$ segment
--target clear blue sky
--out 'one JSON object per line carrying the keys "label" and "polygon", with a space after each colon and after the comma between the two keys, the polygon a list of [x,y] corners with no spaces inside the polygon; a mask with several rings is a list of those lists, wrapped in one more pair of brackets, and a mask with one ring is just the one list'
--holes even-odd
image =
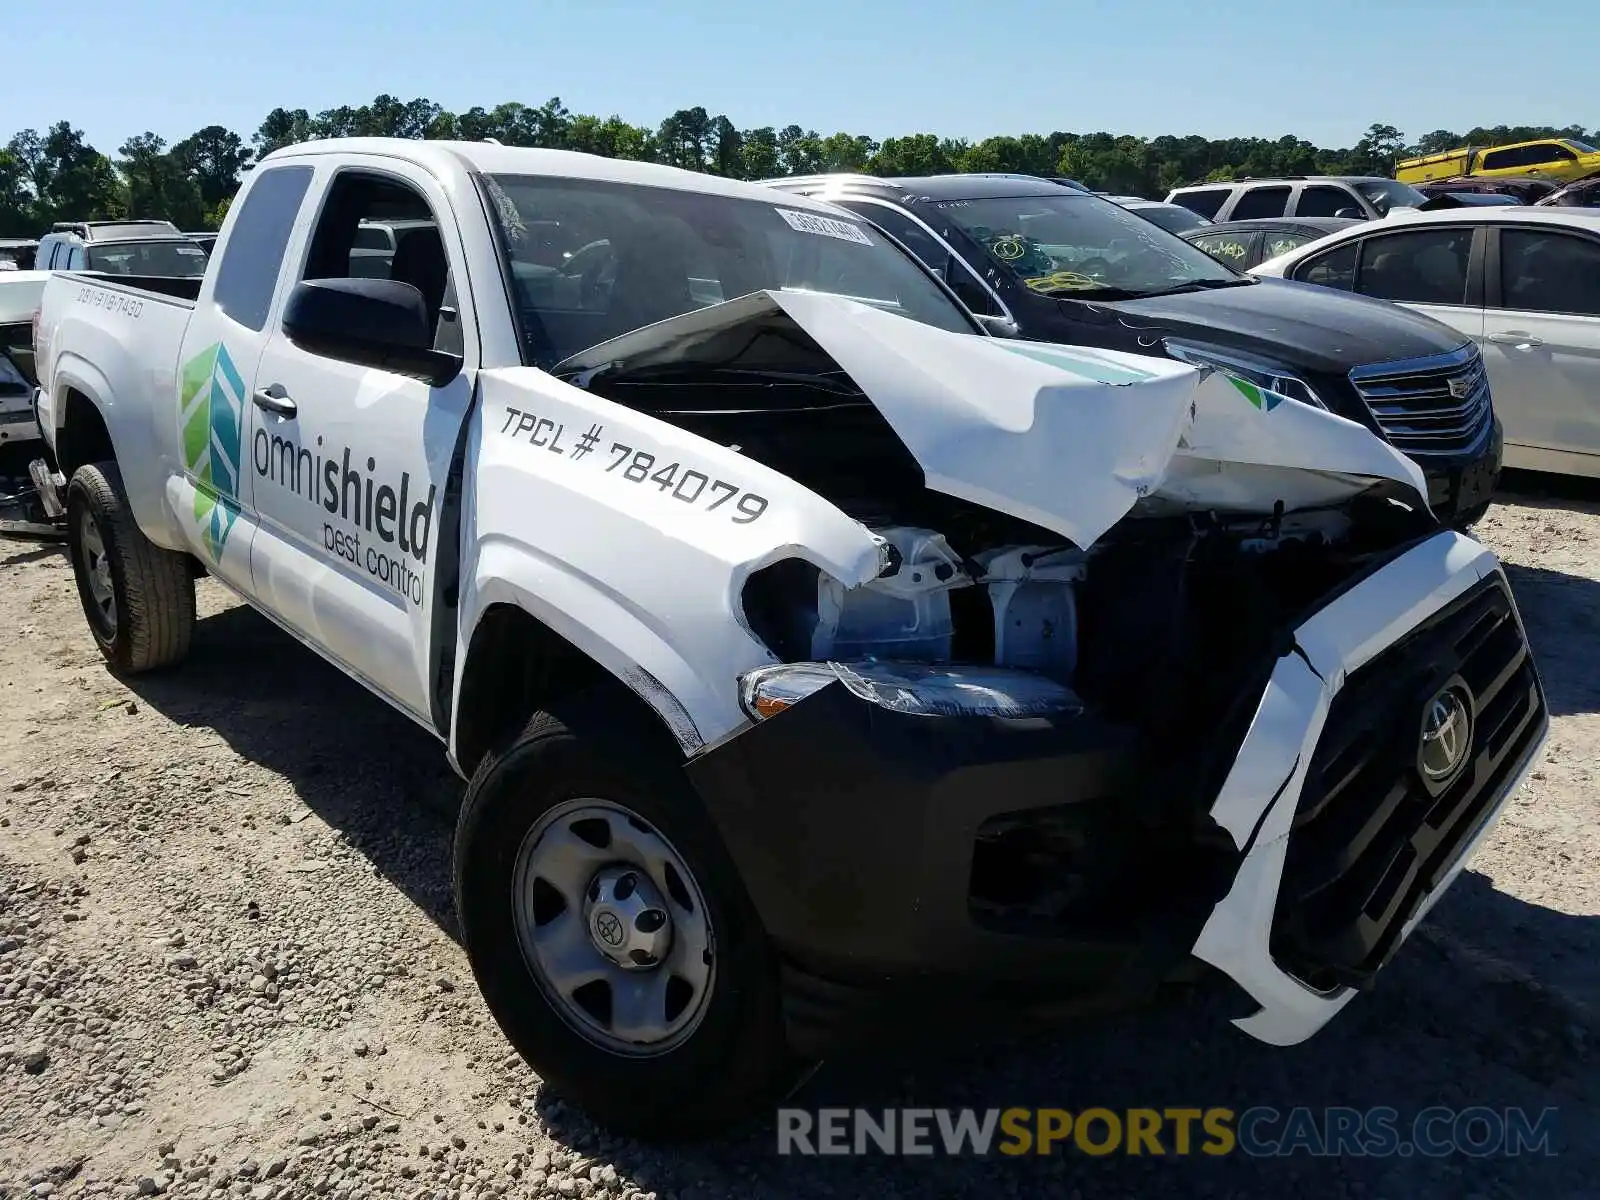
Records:
{"label": "clear blue sky", "polygon": [[76,0],[58,8],[25,4],[9,24],[0,135],[68,118],[105,153],[146,129],[175,141],[207,123],[222,123],[248,138],[275,105],[317,111],[390,93],[405,101],[422,95],[455,110],[512,100],[535,104],[558,94],[569,107],[653,126],[673,109],[700,104],[744,127],[787,124],[882,137],[921,131],[968,137],[1050,130],[1305,137],[1322,146],[1350,145],[1374,120],[1396,124],[1410,139],[1437,127],[1461,131],[1480,124],[1600,124],[1594,88],[1594,0],[1341,0],[1315,4],[1238,0],[1217,6],[1189,0],[832,0],[716,2],[705,0]]}

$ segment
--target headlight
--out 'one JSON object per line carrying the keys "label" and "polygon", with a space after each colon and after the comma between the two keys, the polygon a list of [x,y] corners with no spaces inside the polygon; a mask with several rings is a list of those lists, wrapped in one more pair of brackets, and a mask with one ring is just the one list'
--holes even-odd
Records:
{"label": "headlight", "polygon": [[1308,384],[1279,364],[1264,360],[1169,339],[1166,343],[1167,351],[1172,357],[1195,366],[1210,366],[1239,377],[1257,386],[1312,406],[1325,409],[1329,408]]}
{"label": "headlight", "polygon": [[804,662],[762,667],[741,677],[741,702],[747,713],[758,721],[769,718],[836,681],[858,698],[893,711],[911,715],[976,715],[1017,718],[1080,712],[1084,706],[1072,690],[1034,673],[986,666],[962,666],[870,660],[844,662]]}

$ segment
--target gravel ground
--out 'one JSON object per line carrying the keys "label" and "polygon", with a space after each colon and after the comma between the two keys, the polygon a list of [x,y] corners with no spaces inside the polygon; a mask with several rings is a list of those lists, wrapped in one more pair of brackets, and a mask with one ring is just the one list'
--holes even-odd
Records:
{"label": "gravel ground", "polygon": [[124,687],[105,672],[84,625],[65,558],[52,546],[0,541],[0,1196],[445,1197],[538,1196],[696,1200],[741,1196],[1135,1196],[1148,1194],[1388,1198],[1599,1195],[1600,816],[1593,785],[1600,744],[1600,510],[1592,491],[1538,496],[1524,480],[1478,531],[1510,564],[1556,714],[1550,751],[1486,848],[1376,988],[1306,1046],[1274,1051],[1219,1025],[1204,1003],[1130,1016],[1022,1044],[956,1039],[935,1054],[904,1051],[825,1064],[794,1102],[882,1106],[1393,1106],[1404,1121],[1428,1105],[1559,1108],[1554,1157],[1246,1158],[780,1159],[770,1124],[723,1142],[672,1151],[609,1140],[542,1090],[487,1016],[454,935],[449,882],[450,809],[460,792],[438,749],[406,722],[206,581],[193,659],[179,671]]}

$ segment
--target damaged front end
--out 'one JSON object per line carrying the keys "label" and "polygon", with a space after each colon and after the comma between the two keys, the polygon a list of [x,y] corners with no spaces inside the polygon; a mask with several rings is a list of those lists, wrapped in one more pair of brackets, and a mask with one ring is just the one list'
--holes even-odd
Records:
{"label": "damaged front end", "polygon": [[[797,550],[751,569],[738,589],[743,624],[772,656],[738,681],[749,725],[690,760],[689,769],[785,962],[795,1043],[818,1052],[858,1020],[907,1012],[901,996],[1008,1001],[1037,1009],[1114,1007],[1143,1000],[1206,961],[1253,997],[1258,1036],[1280,1041],[1309,1036],[1388,955],[1500,801],[1543,729],[1543,702],[1510,597],[1443,651],[1408,661],[1409,676],[1378,705],[1378,723],[1409,727],[1448,678],[1476,678],[1484,704],[1531,678],[1533,698],[1501,725],[1502,743],[1462,811],[1460,834],[1427,842],[1427,864],[1396,867],[1424,832],[1403,820],[1383,827],[1380,863],[1348,828],[1316,893],[1324,922],[1383,925],[1350,938],[1299,936],[1307,910],[1274,908],[1302,792],[1335,694],[1349,675],[1469,589],[1500,577],[1491,555],[1432,519],[1417,468],[1357,425],[1223,376],[1157,360],[952,335],[832,297],[761,293],[628,334],[555,369],[572,384],[738,452],[806,486],[873,531],[882,569],[868,582],[836,580]],[[1411,764],[1383,758],[1338,820],[1377,819]],[[1467,661],[1480,635],[1511,657]],[[1385,888],[1392,904],[1380,921],[1363,906]]]}

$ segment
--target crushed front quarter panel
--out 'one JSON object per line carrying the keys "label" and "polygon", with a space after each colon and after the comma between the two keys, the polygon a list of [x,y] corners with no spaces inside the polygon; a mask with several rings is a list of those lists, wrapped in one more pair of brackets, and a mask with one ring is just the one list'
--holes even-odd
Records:
{"label": "crushed front quarter panel", "polygon": [[461,630],[464,643],[489,605],[508,602],[524,608],[633,687],[671,726],[688,752],[744,723],[736,689],[739,675],[776,660],[743,623],[739,596],[748,574],[784,557],[805,559],[850,587],[874,579],[881,567],[879,542],[866,528],[816,493],[741,454],[557,380],[534,367],[483,371],[480,406],[469,446]]}

